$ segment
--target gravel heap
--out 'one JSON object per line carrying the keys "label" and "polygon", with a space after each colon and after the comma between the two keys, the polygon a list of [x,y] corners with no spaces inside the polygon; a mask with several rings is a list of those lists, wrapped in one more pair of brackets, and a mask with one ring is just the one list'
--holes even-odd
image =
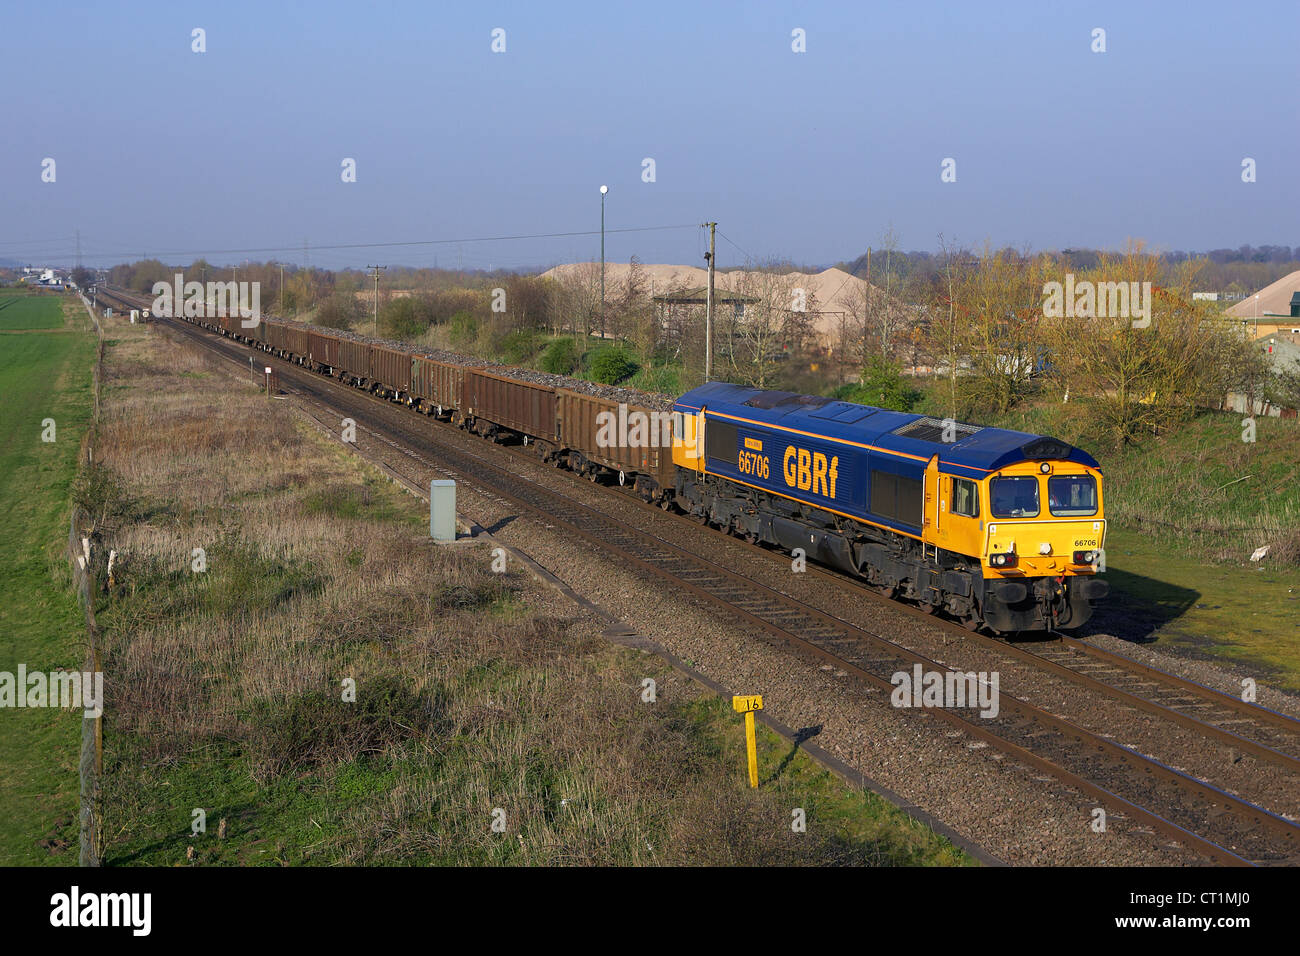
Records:
{"label": "gravel heap", "polygon": [[496,362],[441,349],[435,349],[369,336],[346,330],[332,329],[288,319],[273,319],[280,324],[371,345],[379,346],[463,367],[484,369],[517,381],[557,388],[562,388],[616,402],[669,412],[675,400],[672,396],[597,383]]}

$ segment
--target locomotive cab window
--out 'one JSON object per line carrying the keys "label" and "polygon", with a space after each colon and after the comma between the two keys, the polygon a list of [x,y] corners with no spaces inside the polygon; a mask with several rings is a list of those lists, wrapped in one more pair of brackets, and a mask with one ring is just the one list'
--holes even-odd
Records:
{"label": "locomotive cab window", "polygon": [[990,483],[991,510],[994,517],[999,519],[1029,517],[1036,517],[1039,513],[1039,485],[1037,477],[1031,476],[994,478]]}
{"label": "locomotive cab window", "polygon": [[974,481],[960,478],[952,478],[952,504],[951,509],[953,514],[970,517],[979,517],[978,486]]}
{"label": "locomotive cab window", "polygon": [[1075,475],[1071,476],[1055,476],[1048,479],[1049,509],[1054,516],[1091,516],[1097,514],[1097,486],[1094,478],[1089,475]]}

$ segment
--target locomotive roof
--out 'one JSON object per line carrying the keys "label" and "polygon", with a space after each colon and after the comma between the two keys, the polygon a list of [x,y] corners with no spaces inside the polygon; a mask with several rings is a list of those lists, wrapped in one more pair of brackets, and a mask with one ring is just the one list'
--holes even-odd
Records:
{"label": "locomotive roof", "polygon": [[[924,416],[825,398],[711,381],[680,396],[675,409],[692,413],[703,407],[714,413],[837,440],[858,443],[911,460],[927,461],[937,453],[944,471],[978,477],[1018,462],[1048,458],[1068,460],[1096,468],[1098,463],[1089,453],[1052,437],[998,428],[946,422]],[[955,441],[944,441],[945,432],[955,431]]]}

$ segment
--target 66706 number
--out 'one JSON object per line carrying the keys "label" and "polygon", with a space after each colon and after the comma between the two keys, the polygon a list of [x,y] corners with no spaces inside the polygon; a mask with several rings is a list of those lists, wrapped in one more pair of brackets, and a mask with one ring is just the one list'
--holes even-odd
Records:
{"label": "66706 number", "polygon": [[743,450],[739,452],[738,468],[741,473],[753,475],[762,479],[768,479],[770,474],[770,465],[767,457]]}

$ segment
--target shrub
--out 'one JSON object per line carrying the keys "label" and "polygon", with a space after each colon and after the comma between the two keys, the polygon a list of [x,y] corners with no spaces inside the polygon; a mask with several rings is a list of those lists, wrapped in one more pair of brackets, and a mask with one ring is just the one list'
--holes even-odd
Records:
{"label": "shrub", "polygon": [[72,500],[91,520],[95,527],[115,524],[132,516],[137,504],[134,498],[129,494],[126,483],[110,468],[96,461],[80,471],[74,480],[72,490]]}
{"label": "shrub", "polygon": [[659,392],[674,396],[679,395],[686,390],[682,383],[682,369],[680,365],[672,364],[659,364],[642,367],[632,383],[636,387],[642,390],[652,392]]}
{"label": "shrub", "polygon": [[579,357],[576,344],[572,338],[562,338],[554,341],[549,345],[541,357],[540,364],[542,370],[552,374],[571,375],[577,370]]}
{"label": "shrub", "polygon": [[900,367],[879,357],[873,357],[863,369],[860,383],[840,390],[837,397],[849,401],[909,413],[922,398],[922,393],[902,378]]}
{"label": "shrub", "polygon": [[383,675],[366,679],[364,693],[359,693],[355,702],[342,702],[339,695],[318,691],[287,698],[256,700],[244,722],[249,755],[257,781],[266,782],[281,774],[341,762],[351,762],[368,753],[382,752],[412,737],[436,737],[446,732],[445,698],[440,689],[429,696],[418,695],[401,678]]}
{"label": "shrub", "polygon": [[426,305],[429,323],[438,325],[446,324],[462,313],[473,315],[476,312],[483,313],[486,309],[483,293],[470,289],[452,288],[431,291],[422,297]]}
{"label": "shrub", "polygon": [[499,351],[503,360],[511,364],[522,365],[530,361],[537,352],[539,342],[537,333],[530,329],[520,329],[507,334],[501,341]]}
{"label": "shrub", "polygon": [[[361,316],[362,312],[360,304],[354,295],[346,293],[336,293],[325,300],[317,312],[314,321],[316,325],[328,328],[346,330],[351,329]],[[298,305],[296,293],[290,290],[286,304],[286,309],[296,309]]]}
{"label": "shrub", "polygon": [[616,347],[607,347],[599,350],[590,360],[589,371],[592,380],[604,384],[616,384],[629,378],[638,371],[639,365],[626,350]]}
{"label": "shrub", "polygon": [[449,323],[449,338],[452,344],[458,347],[464,347],[474,342],[478,336],[479,326],[478,320],[468,311],[463,310],[451,316]]}
{"label": "shrub", "polygon": [[379,313],[379,331],[381,335],[401,339],[410,339],[418,337],[428,328],[429,322],[422,316],[418,301],[410,295],[392,299],[383,305]]}

